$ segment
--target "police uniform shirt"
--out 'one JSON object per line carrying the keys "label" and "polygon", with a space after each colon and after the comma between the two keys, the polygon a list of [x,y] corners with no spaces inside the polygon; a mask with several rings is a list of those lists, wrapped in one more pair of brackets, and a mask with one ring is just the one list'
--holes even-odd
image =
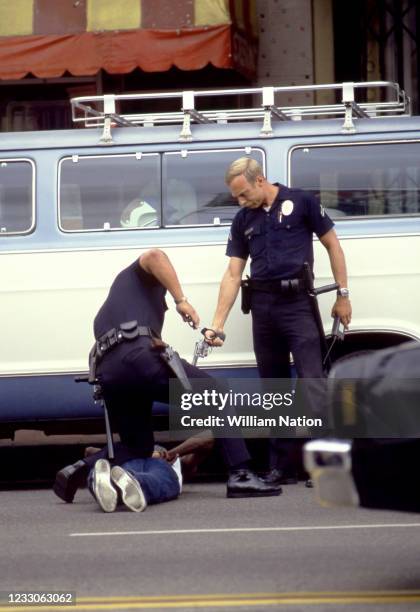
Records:
{"label": "police uniform shirt", "polygon": [[160,282],[152,275],[143,270],[137,260],[119,273],[112,284],[107,298],[94,319],[94,332],[96,340],[111,329],[118,328],[121,323],[137,320],[139,325],[149,327],[160,336],[163,325],[165,312],[167,308],[165,298],[166,290]]}
{"label": "police uniform shirt", "polygon": [[275,183],[279,187],[279,191],[269,211],[265,211],[263,206],[256,209],[242,208],[236,215],[232,223],[226,253],[230,257],[245,259],[251,256],[251,277],[255,279],[292,279],[300,276],[304,262],[308,262],[313,269],[313,233],[320,237],[329,231],[334,225],[323,208],[311,194],[299,189],[291,189]]}

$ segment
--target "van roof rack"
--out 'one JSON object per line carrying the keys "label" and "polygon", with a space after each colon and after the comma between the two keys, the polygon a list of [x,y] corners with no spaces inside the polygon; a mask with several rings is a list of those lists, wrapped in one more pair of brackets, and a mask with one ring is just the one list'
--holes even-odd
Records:
{"label": "van roof rack", "polygon": [[[385,81],[372,81],[370,82],[346,82],[339,84],[331,84],[209,90],[166,92],[160,93],[108,94],[98,96],[78,97],[71,99],[73,123],[82,123],[86,127],[104,127],[101,142],[107,144],[112,143],[111,126],[150,126],[166,124],[178,124],[182,125],[179,137],[181,141],[192,141],[191,122],[224,124],[234,121],[253,121],[262,120],[261,135],[272,136],[272,117],[282,121],[324,117],[344,117],[342,133],[355,133],[353,118],[376,118],[393,115],[406,115],[411,113],[409,98],[397,83]],[[342,103],[313,105],[277,106],[275,100],[280,94],[320,92],[341,90]],[[215,97],[238,96],[238,102],[243,95],[252,96],[252,108],[239,107],[227,109],[197,110],[195,104],[196,99],[202,97]],[[166,100],[179,99],[181,109],[170,112],[141,112],[141,105],[149,101]],[[124,102],[135,103],[140,112],[120,113],[117,109]],[[355,102],[355,90],[362,90],[365,100]],[[377,101],[368,100],[368,90],[376,89]]]}

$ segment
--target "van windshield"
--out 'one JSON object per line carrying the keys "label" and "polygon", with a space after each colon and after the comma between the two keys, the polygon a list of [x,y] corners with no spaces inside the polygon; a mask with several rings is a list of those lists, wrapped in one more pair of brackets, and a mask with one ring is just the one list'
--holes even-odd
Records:
{"label": "van windshield", "polygon": [[34,224],[34,196],[33,192],[34,170],[31,162],[22,160],[0,160],[0,235],[19,234],[30,232]]}

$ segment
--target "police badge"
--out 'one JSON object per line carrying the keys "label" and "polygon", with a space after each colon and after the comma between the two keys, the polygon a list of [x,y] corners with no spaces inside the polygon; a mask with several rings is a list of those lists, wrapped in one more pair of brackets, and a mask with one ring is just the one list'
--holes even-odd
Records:
{"label": "police badge", "polygon": [[293,212],[294,206],[293,202],[290,200],[285,200],[282,204],[278,216],[278,220],[280,224],[282,221],[282,216],[288,216]]}

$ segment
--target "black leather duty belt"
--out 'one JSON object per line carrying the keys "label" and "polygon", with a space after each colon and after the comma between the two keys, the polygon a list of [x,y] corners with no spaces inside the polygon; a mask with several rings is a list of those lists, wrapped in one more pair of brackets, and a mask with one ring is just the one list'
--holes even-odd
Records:
{"label": "black leather duty belt", "polygon": [[113,328],[101,336],[99,338],[96,343],[96,356],[101,357],[117,345],[128,341],[132,341],[140,337],[149,337],[152,339],[160,339],[160,336],[149,327],[145,326],[140,326],[137,321],[128,321],[120,324],[119,328]]}
{"label": "black leather duty belt", "polygon": [[301,292],[306,289],[304,280],[297,278],[292,279],[274,280],[266,280],[250,279],[248,280],[251,291],[258,291],[270,293],[278,293],[292,295]]}

